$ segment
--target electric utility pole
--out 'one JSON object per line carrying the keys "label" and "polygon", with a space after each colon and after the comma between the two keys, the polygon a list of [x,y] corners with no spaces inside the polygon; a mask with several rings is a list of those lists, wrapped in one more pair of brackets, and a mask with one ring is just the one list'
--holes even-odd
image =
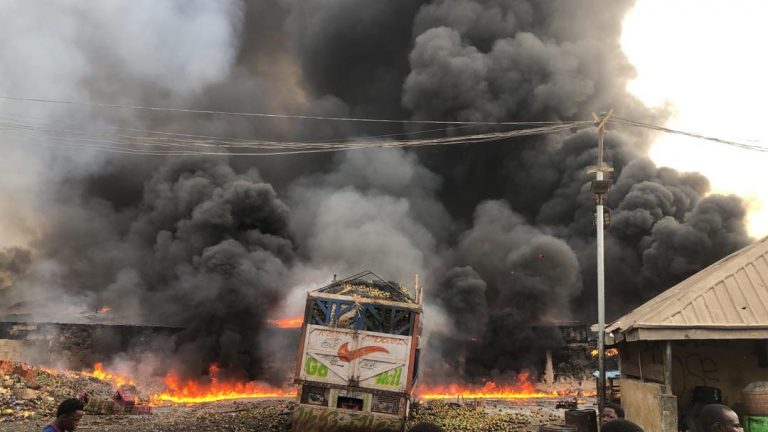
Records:
{"label": "electric utility pole", "polygon": [[591,190],[596,206],[595,220],[597,241],[596,240],[597,250],[597,288],[598,310],[598,367],[599,371],[597,392],[599,412],[601,412],[606,402],[605,345],[605,306],[604,283],[604,229],[605,221],[604,208],[607,198],[607,193],[610,187],[611,181],[604,179],[604,174],[613,170],[609,167],[603,165],[603,144],[607,121],[611,117],[613,109],[607,113],[603,113],[599,116],[593,113],[598,135],[598,143],[597,166],[595,170],[596,178],[591,185]]}

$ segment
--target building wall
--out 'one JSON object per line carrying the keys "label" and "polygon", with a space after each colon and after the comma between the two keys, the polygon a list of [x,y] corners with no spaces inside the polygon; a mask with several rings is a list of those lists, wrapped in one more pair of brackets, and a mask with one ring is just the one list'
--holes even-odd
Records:
{"label": "building wall", "polygon": [[641,342],[622,343],[619,348],[621,356],[621,367],[622,377],[627,376],[657,383],[664,383],[663,356],[665,346],[664,342],[648,341],[639,341]]}
{"label": "building wall", "polygon": [[96,361],[104,361],[109,355],[126,350],[133,346],[143,344],[156,336],[172,334],[179,330],[159,327],[121,326],[74,324],[32,323],[0,322],[0,359],[37,364],[48,364],[63,365],[75,369],[91,367]]}
{"label": "building wall", "polygon": [[724,404],[734,407],[738,412],[743,401],[741,390],[749,383],[755,381],[768,381],[768,361],[765,341],[738,341],[718,340],[716,341],[682,341],[673,343],[673,391],[679,398],[679,407],[684,408],[690,405],[694,387],[699,386],[707,386],[721,389]]}
{"label": "building wall", "polygon": [[660,432],[664,431],[662,423],[662,409],[660,401],[660,397],[663,392],[663,386],[659,384],[655,383],[644,382],[636,379],[626,378],[621,380],[620,386],[622,398],[622,403],[627,419],[638,424],[647,432]]}
{"label": "building wall", "polygon": [[625,410],[627,419],[639,424],[646,432],[670,432],[677,431],[678,414],[677,403],[677,397],[673,394],[669,394],[664,383],[664,377],[663,354],[665,350],[665,342],[638,342],[634,343],[624,343],[619,347],[621,358],[621,368],[622,376],[620,381],[621,403]]}
{"label": "building wall", "polygon": [[[622,396],[622,404],[628,407],[628,418],[634,421],[629,415],[630,410],[646,410],[648,393],[655,385],[660,389],[659,400],[662,407],[667,406],[669,410],[677,409],[678,413],[686,413],[691,407],[694,388],[698,386],[716,387],[721,390],[724,404],[732,407],[738,413],[743,414],[743,399],[741,391],[748,383],[756,381],[768,381],[768,345],[765,340],[703,340],[699,341],[673,341],[672,346],[672,392],[676,398],[675,405],[669,405],[670,401],[664,397],[664,371],[663,360],[665,341],[645,341],[621,344]],[[650,385],[643,391],[625,390],[624,380],[630,386],[642,383]],[[647,411],[652,416],[659,416],[658,411]]]}

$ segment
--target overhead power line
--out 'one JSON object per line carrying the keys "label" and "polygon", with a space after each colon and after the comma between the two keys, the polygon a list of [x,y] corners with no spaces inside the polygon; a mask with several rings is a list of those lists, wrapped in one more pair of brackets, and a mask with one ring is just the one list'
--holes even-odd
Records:
{"label": "overhead power line", "polygon": [[467,125],[534,125],[559,124],[563,122],[549,121],[525,122],[463,121],[417,120],[359,118],[351,117],[334,117],[303,115],[280,114],[252,112],[240,112],[192,109],[181,108],[99,103],[95,102],[73,101],[5,96],[0,95],[0,100],[70,105],[117,109],[141,110],[204,114],[249,117],[273,118],[334,121],[355,122],[422,124]]}
{"label": "overhead power line", "polygon": [[[4,96],[0,96],[0,100],[75,105],[121,109],[130,109],[254,117],[345,121],[438,124],[446,127],[434,129],[352,138],[309,141],[277,141],[254,139],[232,138],[197,134],[113,127],[84,129],[80,126],[58,124],[34,117],[0,113],[0,130],[4,131],[6,136],[24,138],[43,136],[44,140],[36,142],[40,145],[121,153],[153,155],[212,155],[261,156],[312,153],[372,148],[413,147],[481,143],[518,137],[559,133],[591,127],[596,125],[591,121],[551,122],[485,122],[377,119],[311,116],[262,113],[249,113],[140,106]],[[611,116],[609,123],[642,128],[701,139],[752,151],[768,152],[768,147],[723,139],[618,117]],[[454,134],[460,129],[476,127],[531,126],[527,128],[461,135],[448,135],[447,125]],[[442,136],[431,138],[417,138],[413,136],[439,132]],[[407,137],[404,139],[386,139],[393,137]]]}
{"label": "overhead power line", "polygon": [[[157,135],[165,137],[179,137],[183,139],[190,139],[214,142],[240,142],[244,143],[253,142],[253,139],[234,138],[218,136],[182,133],[119,127],[110,127],[111,130],[122,131],[147,135]],[[68,129],[78,127],[73,125],[64,125],[60,123],[52,122],[36,117],[10,114],[0,112],[0,120],[6,120],[10,122],[17,122],[25,124],[54,125]],[[444,133],[448,131],[445,127],[414,131],[403,131],[395,133],[372,135],[365,135],[364,139],[392,138],[392,137],[422,135],[432,133],[440,132]],[[334,138],[318,140],[309,140],[304,142],[311,143],[330,143],[345,140],[355,139],[355,136],[346,136],[342,138]],[[484,125],[470,125],[451,126],[450,131],[453,132],[463,129],[471,128],[488,127]]]}
{"label": "overhead power line", "polygon": [[45,137],[41,144],[45,145],[123,153],[155,155],[213,155],[258,156],[296,154],[374,148],[413,147],[490,142],[520,136],[540,135],[560,132],[575,128],[589,127],[590,122],[576,122],[532,128],[464,135],[402,140],[379,140],[367,138],[341,142],[305,142],[250,140],[207,139],[189,138],[185,135],[180,136],[134,135],[95,132],[56,127],[0,116],[0,129],[12,136],[27,137],[31,134],[39,134]]}
{"label": "overhead power line", "polygon": [[764,152],[768,152],[768,147],[755,144],[749,144],[700,134],[673,129],[665,127],[622,118],[615,116],[607,122],[611,123],[624,124],[626,125],[664,132],[666,133],[680,135],[710,141],[735,147],[743,149]]}

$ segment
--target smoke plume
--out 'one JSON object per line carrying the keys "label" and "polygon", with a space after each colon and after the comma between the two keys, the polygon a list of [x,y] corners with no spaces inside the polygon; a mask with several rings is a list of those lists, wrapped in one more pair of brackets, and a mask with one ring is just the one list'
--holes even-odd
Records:
{"label": "smoke plume", "polygon": [[[285,310],[300,312],[304,289],[319,287],[332,278],[368,269],[408,285],[417,272],[427,284],[427,349],[423,363],[427,378],[477,379],[534,366],[544,352],[562,343],[553,324],[568,320],[594,321],[595,252],[590,167],[596,164],[596,136],[592,129],[490,143],[407,150],[355,150],[344,153],[261,158],[116,155],[62,146],[60,140],[10,131],[0,168],[10,180],[1,182],[0,229],[5,249],[0,255],[0,295],[5,303],[28,304],[35,320],[67,319],[109,305],[114,322],[172,325],[184,330],[165,341],[115,356],[121,361],[162,357],[181,372],[194,376],[214,362],[241,376],[282,381],[288,372],[279,366],[296,353],[265,329],[266,320]],[[609,108],[632,120],[663,123],[668,113],[647,108],[625,90],[634,72],[620,48],[621,23],[632,2],[480,0],[438,0],[426,1],[175,0],[163,2],[123,1],[105,3],[8,1],[1,6],[0,95],[111,104],[318,116],[460,121],[581,121]],[[613,318],[747,243],[744,203],[737,197],[710,195],[706,177],[656,166],[646,157],[651,137],[643,131],[611,128],[606,138],[606,162],[614,169],[608,205],[612,212],[606,239],[608,318]],[[292,140],[392,139],[497,130],[499,126],[434,128],[414,125],[255,118],[2,100],[0,123],[26,121],[52,128],[114,134],[130,129],[234,138]]]}

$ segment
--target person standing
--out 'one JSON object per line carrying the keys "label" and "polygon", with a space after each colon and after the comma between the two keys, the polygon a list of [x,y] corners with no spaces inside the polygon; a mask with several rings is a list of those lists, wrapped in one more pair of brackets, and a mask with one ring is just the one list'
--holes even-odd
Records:
{"label": "person standing", "polygon": [[601,427],[601,432],[643,432],[643,429],[638,425],[630,421],[623,419],[616,419],[618,420],[613,420],[606,423]]}
{"label": "person standing", "polygon": [[81,400],[72,398],[65,400],[59,404],[54,421],[44,428],[42,432],[72,432],[76,430],[78,425],[84,414],[84,405]]}
{"label": "person standing", "polygon": [[743,432],[743,427],[740,422],[738,415],[728,406],[720,404],[711,404],[706,406],[701,410],[697,423],[700,426],[696,428],[696,432]]}
{"label": "person standing", "polygon": [[600,415],[600,420],[601,426],[608,422],[616,420],[625,418],[625,413],[623,409],[617,404],[610,403],[605,405]]}

